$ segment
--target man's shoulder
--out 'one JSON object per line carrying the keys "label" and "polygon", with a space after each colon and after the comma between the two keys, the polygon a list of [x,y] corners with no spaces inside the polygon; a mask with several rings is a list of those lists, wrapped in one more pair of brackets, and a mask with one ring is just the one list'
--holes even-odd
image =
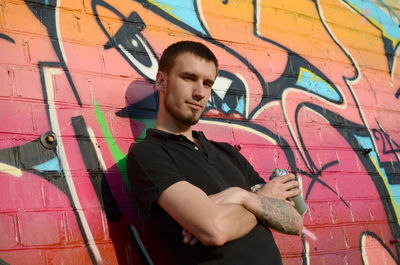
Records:
{"label": "man's shoulder", "polygon": [[237,152],[237,150],[230,144],[226,142],[221,142],[217,141],[209,140],[210,143],[217,147],[221,149],[223,149],[229,152]]}
{"label": "man's shoulder", "polygon": [[129,149],[129,151],[128,155],[137,157],[138,156],[142,156],[142,155],[146,156],[159,152],[163,149],[163,145],[162,141],[155,139],[149,138],[151,139],[146,138],[145,139],[139,142],[132,143]]}

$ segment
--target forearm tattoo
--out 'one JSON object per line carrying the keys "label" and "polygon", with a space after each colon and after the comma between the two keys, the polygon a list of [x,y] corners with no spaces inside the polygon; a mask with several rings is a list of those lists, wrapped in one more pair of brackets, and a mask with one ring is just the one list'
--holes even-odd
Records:
{"label": "forearm tattoo", "polygon": [[279,232],[287,234],[299,234],[300,232],[298,228],[302,226],[298,223],[303,221],[301,217],[294,208],[289,205],[283,201],[277,199],[265,197],[260,197],[260,204],[261,212],[259,218],[264,224],[273,229]]}

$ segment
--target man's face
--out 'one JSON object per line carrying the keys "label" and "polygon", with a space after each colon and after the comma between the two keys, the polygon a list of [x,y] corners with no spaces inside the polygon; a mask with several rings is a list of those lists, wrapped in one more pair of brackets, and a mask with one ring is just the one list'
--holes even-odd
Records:
{"label": "man's face", "polygon": [[174,65],[166,75],[165,73],[164,103],[165,109],[171,118],[180,124],[186,126],[190,126],[196,124],[205,108],[211,93],[211,89],[216,77],[216,68],[213,62],[209,61],[190,53],[183,53],[176,58]]}

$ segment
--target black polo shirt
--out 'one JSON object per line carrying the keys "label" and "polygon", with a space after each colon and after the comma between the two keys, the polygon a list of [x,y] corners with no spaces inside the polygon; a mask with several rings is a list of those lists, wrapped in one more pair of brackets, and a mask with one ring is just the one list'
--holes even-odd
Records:
{"label": "black polo shirt", "polygon": [[161,208],[156,201],[162,192],[174,183],[181,181],[186,181],[198,187],[208,195],[214,194],[233,186],[239,187],[248,190],[254,185],[265,182],[242,155],[229,144],[216,142],[207,140],[202,132],[193,131],[193,136],[201,141],[202,149],[183,135],[176,135],[154,129],[149,129],[144,141],[132,145],[128,155],[128,173],[134,195],[152,222],[159,230],[164,237],[178,265],[203,264],[255,265],[260,264],[282,264],[279,251],[269,229],[259,224],[245,236],[219,247],[207,247],[199,243],[194,246],[190,246],[182,242],[182,227]]}

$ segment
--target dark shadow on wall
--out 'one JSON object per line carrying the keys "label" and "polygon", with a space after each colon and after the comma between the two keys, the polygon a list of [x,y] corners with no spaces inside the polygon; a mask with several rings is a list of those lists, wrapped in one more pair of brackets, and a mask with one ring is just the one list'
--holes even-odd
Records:
{"label": "dark shadow on wall", "polygon": [[[104,203],[104,210],[107,220],[109,237],[112,241],[119,264],[136,264],[134,265],[144,264],[140,251],[135,245],[132,237],[129,231],[129,226],[133,224],[138,232],[141,239],[154,264],[160,264],[173,265],[172,259],[169,252],[168,248],[162,240],[156,230],[142,214],[135,202],[132,195],[123,181],[120,172],[116,165],[114,165],[108,169],[105,177],[102,182],[102,188],[105,194],[108,186],[111,186],[112,192],[114,199],[103,195]],[[111,201],[115,200],[116,204]]]}
{"label": "dark shadow on wall", "polygon": [[[173,265],[172,257],[165,242],[161,238],[158,232],[151,224],[141,210],[130,190],[130,184],[126,183],[123,176],[126,172],[121,172],[121,168],[116,163],[112,167],[108,168],[101,186],[103,203],[108,225],[109,236],[113,243],[119,264],[146,264],[141,257],[140,251],[135,245],[132,236],[129,231],[129,225],[134,225],[146,250],[150,256],[154,264]],[[130,125],[135,142],[142,140],[148,127],[154,127],[158,105],[158,96],[153,89],[153,85],[146,81],[142,80],[138,80],[131,83],[126,92],[126,107],[116,113],[117,117],[130,119]]]}

